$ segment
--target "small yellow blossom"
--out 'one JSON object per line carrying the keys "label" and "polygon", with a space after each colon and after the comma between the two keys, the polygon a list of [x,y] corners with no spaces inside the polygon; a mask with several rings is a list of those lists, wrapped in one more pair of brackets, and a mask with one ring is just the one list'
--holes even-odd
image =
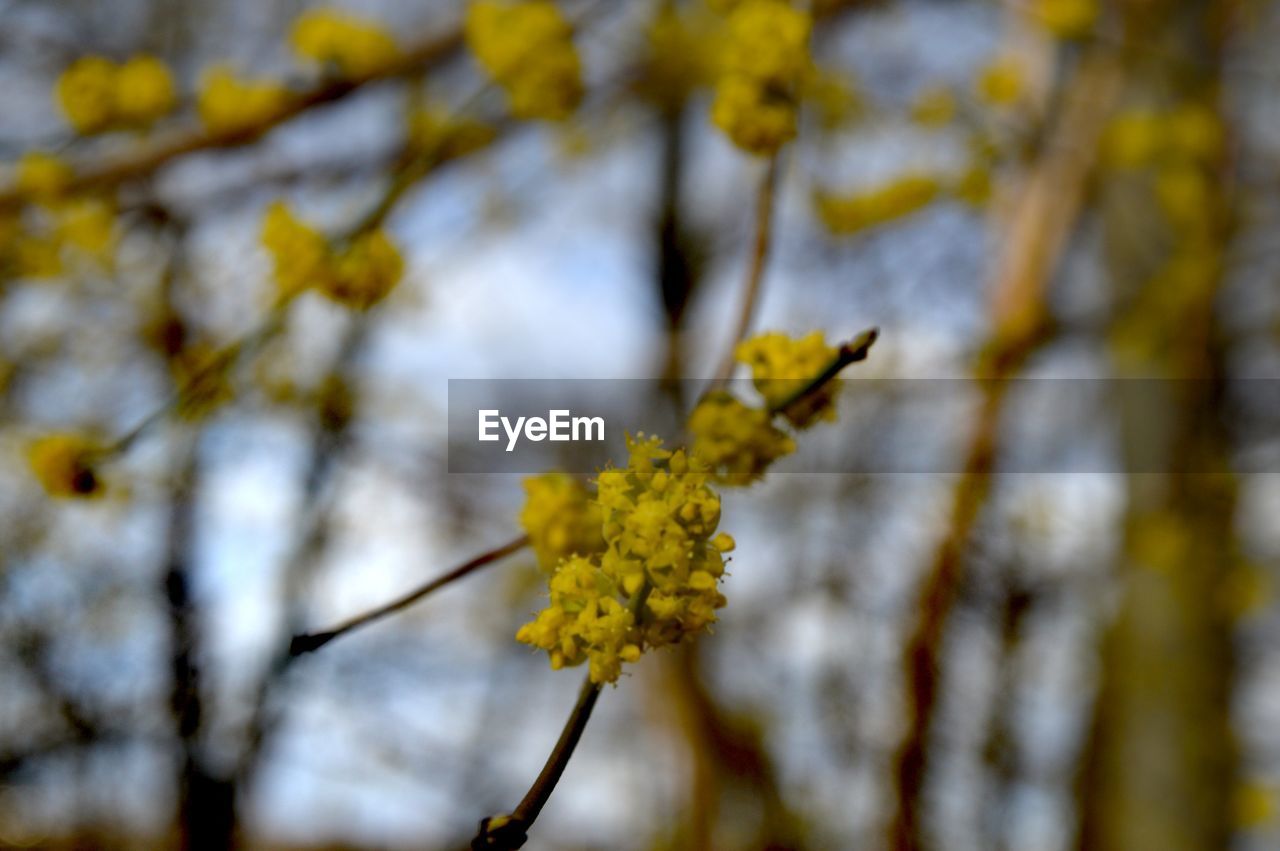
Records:
{"label": "small yellow blossom", "polygon": [[1220,117],[1208,104],[1189,102],[1180,105],[1169,113],[1164,122],[1166,144],[1174,156],[1191,159],[1201,162],[1213,162],[1221,153],[1225,142],[1224,131]]}
{"label": "small yellow blossom", "polygon": [[727,484],[746,485],[761,478],[769,465],[779,458],[795,451],[793,439],[773,425],[771,416],[766,410],[749,407],[727,393],[718,390],[701,400],[689,417],[688,428],[693,440],[693,453],[710,466],[716,479]]}
{"label": "small yellow blossom", "polygon": [[921,126],[932,129],[944,127],[954,120],[957,110],[956,98],[947,87],[936,86],[924,90],[912,104],[910,114],[912,121]]}
{"label": "small yellow blossom", "polygon": [[575,555],[588,556],[602,552],[605,546],[601,531],[602,517],[599,505],[580,481],[567,474],[554,472],[524,479],[526,502],[519,516],[520,523],[527,533],[540,565],[545,570],[552,570],[561,560]]}
{"label": "small yellow blossom", "polygon": [[467,43],[476,59],[489,76],[506,91],[513,114],[519,118],[563,120],[573,113],[584,94],[580,58],[572,40],[572,28],[551,0],[521,0],[515,3],[504,0],[477,0],[468,6],[465,25]]}
{"label": "small yellow blossom", "polygon": [[324,65],[331,65],[344,75],[358,77],[373,74],[395,59],[399,52],[394,39],[385,29],[371,22],[328,8],[319,8],[304,13],[294,22],[290,36],[291,43],[297,55]]}
{"label": "small yellow blossom", "polygon": [[425,106],[412,111],[408,118],[408,139],[410,148],[419,155],[435,160],[446,161],[462,157],[488,146],[497,135],[493,126],[474,119],[450,116],[441,109]]}
{"label": "small yellow blossom", "polygon": [[[753,384],[772,411],[783,404],[808,382],[815,378],[835,360],[838,351],[826,343],[820,330],[795,339],[784,334],[775,332],[761,334],[740,343],[735,352],[736,359],[751,368]],[[819,419],[831,421],[836,418],[834,403],[837,386],[831,381],[780,412],[797,428],[807,428]]]}
{"label": "small yellow blossom", "polygon": [[1013,58],[1000,58],[981,68],[975,84],[977,93],[981,100],[994,106],[1009,106],[1015,103],[1024,95],[1024,73],[1020,63]]}
{"label": "small yellow blossom", "polygon": [[1132,110],[1120,114],[1110,122],[1104,134],[1102,145],[1103,158],[1109,167],[1117,169],[1134,169],[1143,167],[1154,160],[1164,141],[1165,128],[1159,117],[1152,112]]}
{"label": "small yellow blossom", "polygon": [[1098,0],[1036,0],[1031,11],[1039,23],[1056,36],[1063,39],[1075,39],[1084,37],[1091,32],[1099,13]]}
{"label": "small yellow blossom", "polygon": [[147,125],[174,109],[176,102],[174,81],[168,68],[159,60],[151,56],[142,55],[133,57],[120,66],[116,71],[114,91],[114,115],[122,125]]}
{"label": "small yellow blossom", "polygon": [[987,167],[981,166],[972,166],[961,174],[950,186],[950,190],[955,197],[971,206],[978,207],[984,204],[990,199],[992,188],[991,170]]}
{"label": "small yellow blossom", "polygon": [[924,175],[908,174],[876,188],[841,196],[819,192],[815,197],[819,217],[828,230],[836,234],[853,234],[903,218],[927,206],[937,197],[943,187],[936,178]]}
{"label": "small yellow blossom", "polygon": [[71,167],[55,155],[40,151],[31,151],[22,156],[18,164],[16,178],[17,188],[32,198],[46,203],[55,200],[63,193],[74,176]]}
{"label": "small yellow blossom", "polygon": [[116,73],[116,66],[108,59],[98,56],[86,56],[75,61],[60,75],[56,88],[57,99],[65,115],[76,131],[82,134],[92,134],[105,129],[114,120]]}
{"label": "small yellow blossom", "polygon": [[1257,781],[1241,783],[1235,790],[1232,802],[1232,820],[1235,826],[1245,829],[1254,829],[1271,824],[1277,819],[1277,800],[1280,796],[1275,785]]}
{"label": "small yellow blossom", "polygon": [[273,259],[275,280],[281,297],[289,298],[308,288],[322,285],[329,274],[329,249],[327,241],[321,233],[298,219],[283,202],[275,202],[268,209],[263,221],[261,239]]}
{"label": "small yellow blossom", "polygon": [[96,461],[103,451],[99,443],[81,435],[66,433],[58,433],[41,437],[28,445],[26,453],[28,463],[36,478],[49,495],[58,498],[90,498],[100,496],[104,490],[104,484],[96,468]]}
{"label": "small yellow blossom", "polygon": [[739,147],[756,154],[772,153],[796,135],[798,89],[809,68],[808,42],[811,23],[809,16],[778,0],[745,0],[730,13],[711,119]]}
{"label": "small yellow blossom", "polygon": [[116,224],[115,213],[110,204],[98,199],[81,199],[69,203],[59,208],[55,228],[55,235],[59,242],[97,259],[104,260],[110,256],[115,246]]}
{"label": "small yellow blossom", "polygon": [[280,113],[289,100],[289,91],[282,85],[272,80],[254,81],[239,78],[229,66],[219,65],[204,72],[198,96],[198,110],[204,126],[213,133],[227,133],[264,126]]}
{"label": "small yellow blossom", "polygon": [[396,246],[382,230],[357,235],[343,250],[336,253],[332,262],[332,274],[321,277],[318,286],[320,292],[339,303],[356,310],[366,310],[386,297],[399,281],[403,273],[403,260]]}

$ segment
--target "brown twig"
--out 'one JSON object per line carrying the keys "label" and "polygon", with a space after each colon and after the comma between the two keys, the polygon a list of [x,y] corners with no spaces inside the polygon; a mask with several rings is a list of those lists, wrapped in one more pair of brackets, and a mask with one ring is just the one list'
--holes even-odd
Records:
{"label": "brown twig", "polygon": [[756,198],[754,236],[738,319],[727,349],[719,365],[710,389],[716,389],[723,385],[731,375],[735,364],[734,352],[739,342],[744,339],[751,326],[759,300],[764,271],[771,247],[776,188],[779,166],[779,154],[770,158],[760,183]]}
{"label": "brown twig", "polygon": [[873,327],[861,333],[856,337],[840,346],[835,357],[822,371],[801,386],[794,392],[768,409],[771,414],[779,414],[818,391],[837,376],[844,368],[852,364],[866,359],[871,348],[878,338],[879,330]]}
{"label": "brown twig", "polygon": [[465,577],[478,570],[524,548],[529,542],[528,535],[522,535],[505,544],[474,557],[406,594],[364,613],[350,618],[327,630],[296,635],[290,640],[289,655],[295,657],[317,650],[333,640],[405,609],[437,590]]}

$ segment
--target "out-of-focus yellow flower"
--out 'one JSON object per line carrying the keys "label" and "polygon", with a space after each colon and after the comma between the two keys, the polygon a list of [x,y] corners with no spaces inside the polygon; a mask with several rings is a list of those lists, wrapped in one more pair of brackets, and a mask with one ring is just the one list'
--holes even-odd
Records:
{"label": "out-of-focus yellow flower", "polygon": [[130,58],[116,70],[114,91],[116,119],[122,124],[147,125],[171,111],[176,103],[174,80],[168,68],[156,57],[141,55]]}
{"label": "out-of-focus yellow flower", "polygon": [[114,209],[108,204],[98,199],[83,199],[69,203],[58,210],[55,234],[60,242],[98,259],[105,259],[111,255],[115,243],[116,223]]}
{"label": "out-of-focus yellow flower", "polygon": [[1164,121],[1165,142],[1174,155],[1202,162],[1211,162],[1220,156],[1224,145],[1224,132],[1220,117],[1209,105],[1197,102],[1189,102],[1180,105],[1169,113]]}
{"label": "out-of-focus yellow flower", "polygon": [[410,148],[419,155],[440,160],[449,160],[462,157],[488,146],[496,136],[496,129],[489,124],[469,118],[449,116],[442,109],[426,106],[413,110],[408,117],[408,137]]}
{"label": "out-of-focus yellow flower", "polygon": [[1158,203],[1169,220],[1176,228],[1189,229],[1210,222],[1209,216],[1213,206],[1214,190],[1207,175],[1200,169],[1190,165],[1174,165],[1160,170],[1156,178],[1155,186]]}
{"label": "out-of-focus yellow flower", "polygon": [[1131,110],[1116,116],[1109,124],[1104,134],[1102,146],[1104,160],[1110,168],[1123,169],[1141,168],[1154,160],[1164,141],[1165,130],[1159,117],[1153,112]]}
{"label": "out-of-focus yellow flower", "polygon": [[331,64],[343,75],[357,77],[373,74],[398,57],[399,52],[394,39],[385,29],[369,21],[329,8],[320,8],[305,12],[294,22],[290,36],[291,44],[298,55],[321,64]]}
{"label": "out-of-focus yellow flower", "polygon": [[[834,361],[838,351],[826,343],[820,330],[794,339],[778,332],[763,333],[739,343],[734,358],[750,367],[754,385],[770,409],[775,409],[788,400],[809,381],[815,378]],[[803,430],[819,420],[833,421],[836,417],[834,402],[837,389],[836,383],[828,383],[780,412],[796,427]]]}
{"label": "out-of-focus yellow flower", "polygon": [[19,190],[35,200],[48,203],[55,200],[62,194],[74,176],[70,166],[55,155],[39,151],[31,151],[22,156],[17,166],[16,185]]}
{"label": "out-of-focus yellow flower", "polygon": [[745,0],[731,11],[721,59],[721,72],[712,109],[712,120],[739,147],[756,154],[770,154],[796,135],[798,88],[809,69],[808,41],[811,24],[809,16],[778,0]]}
{"label": "out-of-focus yellow flower", "polygon": [[341,304],[356,310],[366,310],[386,297],[399,281],[403,273],[403,260],[398,249],[382,230],[376,230],[358,236],[333,258],[331,275],[322,277],[318,285],[319,291]]}
{"label": "out-of-focus yellow flower", "polygon": [[924,175],[906,175],[878,187],[845,195],[835,195],[822,192],[817,193],[815,198],[819,217],[827,228],[834,234],[854,234],[905,217],[925,207],[937,197],[942,187],[936,178]]}
{"label": "out-of-focus yellow flower", "polygon": [[990,199],[992,187],[991,171],[989,167],[976,165],[969,168],[958,177],[951,186],[950,190],[956,198],[974,207],[979,207],[983,205]]}
{"label": "out-of-focus yellow flower", "polygon": [[711,24],[714,18],[701,9],[676,8],[673,4],[659,4],[655,15],[646,29],[647,50],[637,86],[641,94],[655,103],[669,105],[681,103],[693,88],[710,82],[715,73],[713,35]]}
{"label": "out-of-focus yellow flower", "polygon": [[934,86],[923,91],[912,104],[910,114],[912,121],[923,127],[934,129],[944,127],[954,120],[957,110],[955,95],[948,88],[941,86]]}
{"label": "out-of-focus yellow flower", "polygon": [[104,450],[99,443],[82,435],[67,433],[55,433],[36,439],[29,444],[26,451],[27,461],[35,477],[50,496],[61,498],[91,498],[101,496],[104,491],[104,484],[96,468],[96,462]]}
{"label": "out-of-focus yellow flower", "polygon": [[329,275],[329,248],[327,240],[320,232],[300,221],[283,202],[275,202],[268,208],[262,224],[261,241],[273,258],[274,276],[281,298],[290,298],[310,287],[322,286]]}
{"label": "out-of-focus yellow flower", "polygon": [[519,118],[562,120],[572,114],[583,96],[580,58],[572,40],[572,29],[555,4],[549,0],[523,0],[516,2],[501,0],[477,0],[468,6],[465,27],[467,42],[474,56],[491,78],[507,92],[512,113]]}
{"label": "out-of-focus yellow flower", "polygon": [[602,552],[606,546],[601,533],[602,517],[599,505],[581,482],[565,473],[554,472],[524,479],[526,502],[518,518],[527,533],[541,568],[550,571],[563,559],[576,555],[589,556]]}
{"label": "out-of-focus yellow flower", "polygon": [[1255,781],[1241,784],[1236,788],[1232,801],[1233,821],[1236,826],[1244,829],[1257,828],[1270,824],[1276,820],[1277,812],[1277,800],[1280,796],[1275,785]]}
{"label": "out-of-focus yellow flower", "polygon": [[991,105],[1005,107],[1015,103],[1023,96],[1025,85],[1024,72],[1020,63],[1015,59],[1007,57],[997,59],[983,67],[980,71],[975,84],[976,91],[980,99]]}
{"label": "out-of-focus yellow flower", "polygon": [[865,103],[856,81],[846,72],[835,72],[812,69],[802,84],[804,100],[811,104],[820,127],[825,130],[835,130],[857,121],[864,113]]}
{"label": "out-of-focus yellow flower", "polygon": [[83,56],[66,69],[59,79],[56,90],[58,101],[71,124],[81,134],[92,134],[107,130],[149,125],[172,110],[176,104],[175,85],[169,69],[156,57],[142,55],[131,58],[120,66],[100,56]]}
{"label": "out-of-focus yellow flower", "polygon": [[1099,9],[1097,0],[1037,0],[1032,8],[1032,13],[1039,23],[1056,36],[1063,39],[1071,39],[1082,38],[1091,32],[1098,16]]}
{"label": "out-of-focus yellow flower", "polygon": [[692,453],[709,465],[716,480],[730,485],[747,485],[761,478],[768,467],[777,459],[794,452],[795,444],[793,439],[773,425],[771,416],[766,410],[749,407],[728,393],[718,391],[707,396],[698,403],[689,417],[688,428],[693,440]]}
{"label": "out-of-focus yellow flower", "polygon": [[198,110],[204,126],[213,133],[227,133],[264,126],[280,113],[289,100],[289,90],[282,85],[272,80],[253,81],[240,78],[228,65],[218,65],[206,71],[203,76],[198,96]]}
{"label": "out-of-focus yellow flower", "polygon": [[107,128],[114,118],[115,102],[116,66],[108,59],[98,56],[85,56],[72,63],[57,80],[56,91],[57,99],[64,113],[76,131],[82,134],[92,134]]}
{"label": "out-of-focus yellow flower", "polygon": [[14,269],[18,277],[25,277],[38,279],[56,277],[63,272],[60,245],[57,240],[47,236],[23,235],[16,240],[12,248]]}

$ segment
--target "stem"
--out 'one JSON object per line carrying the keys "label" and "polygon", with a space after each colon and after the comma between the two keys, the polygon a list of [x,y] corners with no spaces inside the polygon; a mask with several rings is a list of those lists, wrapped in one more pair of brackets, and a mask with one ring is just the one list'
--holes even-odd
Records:
{"label": "stem", "polygon": [[527,832],[536,820],[561,777],[585,729],[601,690],[601,685],[592,682],[589,675],[584,680],[577,700],[551,753],[542,770],[525,796],[510,815],[485,819],[472,843],[472,849],[500,849],[504,851],[521,848],[528,839]]}
{"label": "stem", "polygon": [[870,349],[877,339],[879,334],[878,328],[871,328],[861,333],[853,339],[841,345],[832,361],[817,375],[780,402],[769,407],[770,414],[781,413],[815,393],[832,380],[848,365],[866,359]]}
{"label": "stem", "polygon": [[751,325],[759,299],[763,274],[771,244],[774,199],[778,173],[779,157],[776,153],[769,160],[757,193],[754,241],[745,282],[743,300],[734,334],[709,389],[717,389],[727,381],[734,368],[734,352],[739,342],[744,339]]}
{"label": "stem", "polygon": [[339,637],[404,609],[439,589],[513,553],[525,547],[529,541],[528,536],[522,535],[507,543],[477,556],[439,576],[410,592],[381,606],[351,618],[330,629],[318,632],[295,635],[290,642],[289,653],[291,657],[297,657],[316,650]]}

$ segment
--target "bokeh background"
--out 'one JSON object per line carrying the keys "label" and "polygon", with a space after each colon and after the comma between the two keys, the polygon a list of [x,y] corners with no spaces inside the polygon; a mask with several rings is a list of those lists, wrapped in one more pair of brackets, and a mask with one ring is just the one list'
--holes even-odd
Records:
{"label": "bokeh background", "polygon": [[[10,224],[0,270],[0,846],[96,848],[464,848],[482,816],[510,810],[540,769],[580,682],[512,638],[546,593],[532,556],[512,555],[391,619],[290,662],[289,636],[357,614],[517,535],[521,476],[447,474],[448,378],[709,378],[733,340],[767,160],[738,151],[708,119],[722,13],[694,0],[567,3],[588,94],[566,122],[513,120],[458,37],[465,4],[428,0],[345,0],[340,7],[384,26],[415,59],[385,76],[340,87],[290,53],[287,32],[308,4],[291,0],[0,0],[0,213]],[[877,325],[872,357],[845,373],[841,424],[815,429],[839,474],[781,462],[763,483],[725,492],[722,527],[738,539],[720,623],[692,646],[648,656],[602,700],[528,848],[1266,849],[1280,846],[1280,613],[1273,593],[1280,550],[1277,412],[1280,190],[1280,6],[1267,0],[946,0],[813,3],[813,80],[805,87],[798,138],[779,153],[770,253],[752,327],[844,339]],[[493,142],[412,177],[384,221],[407,266],[395,292],[368,312],[352,312],[310,293],[274,309],[271,259],[260,240],[262,214],[274,200],[334,234],[362,219],[403,177],[410,118],[425,105],[492,125]],[[60,73],[79,56],[157,55],[176,78],[180,108],[150,130],[76,136],[52,95]],[[52,151],[98,181],[81,189],[111,209],[110,245],[91,254],[61,245],[55,269],[19,261],[33,201],[13,188],[21,156]],[[326,96],[258,135],[209,145],[192,107],[203,71],[218,62]],[[50,498],[29,469],[30,441],[62,431],[130,439],[101,464],[104,495],[87,501]],[[193,417],[174,403],[176,350],[229,352],[222,403]],[[1086,463],[1019,464],[1019,446],[1051,429]],[[992,379],[1014,377],[1062,390],[1049,415]],[[899,390],[923,378],[967,379],[946,406]],[[1128,403],[1131,378],[1166,382],[1162,405]],[[924,472],[860,475],[878,458]],[[182,330],[179,348],[158,346],[156,327]],[[906,426],[932,423],[927,447]],[[674,389],[653,404],[689,405]]]}

